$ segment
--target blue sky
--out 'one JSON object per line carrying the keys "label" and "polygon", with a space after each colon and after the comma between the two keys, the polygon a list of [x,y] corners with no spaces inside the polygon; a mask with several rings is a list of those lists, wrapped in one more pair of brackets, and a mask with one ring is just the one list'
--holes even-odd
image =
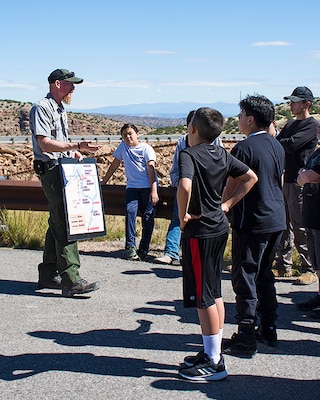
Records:
{"label": "blue sky", "polygon": [[142,0],[92,0],[84,3],[72,0],[57,2],[33,0],[13,0],[2,3],[0,30],[1,37],[0,86],[0,98],[36,102],[48,92],[47,75],[56,68],[68,68],[84,79],[84,83],[77,86],[73,96],[72,109],[83,109],[130,104],[193,101],[203,105],[216,102],[238,103],[240,98],[253,93],[263,94],[275,102],[282,102],[283,96],[289,95],[296,86],[307,85],[316,96],[320,96],[320,5],[319,0],[311,0],[303,4],[290,1],[245,1],[239,2],[208,0],[201,1],[177,0],[146,1]]}

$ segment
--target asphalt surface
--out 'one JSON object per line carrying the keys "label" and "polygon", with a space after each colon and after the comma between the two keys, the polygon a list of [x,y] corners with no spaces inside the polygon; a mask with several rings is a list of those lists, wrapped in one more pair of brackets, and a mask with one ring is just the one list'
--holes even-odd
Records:
{"label": "asphalt surface", "polygon": [[[104,252],[81,253],[81,275],[90,281],[101,280],[101,289],[86,296],[62,298],[59,291],[47,290],[35,291],[37,278],[37,266],[43,256],[41,251],[0,248],[0,305],[1,327],[0,358],[0,399],[12,400],[137,399],[202,399],[235,400],[250,399],[314,400],[320,397],[320,323],[311,319],[304,313],[297,310],[294,304],[308,299],[317,289],[317,284],[306,286],[292,286],[292,279],[278,279],[276,284],[279,303],[278,334],[279,344],[276,350],[259,343],[257,353],[252,359],[248,359],[225,356],[229,377],[222,382],[194,383],[180,379],[176,371],[185,355],[198,352],[202,343],[195,310],[182,308],[182,294],[181,267],[153,265],[151,257],[145,262],[130,262],[122,259],[122,251],[108,251],[107,245]],[[235,330],[235,302],[230,280],[230,274],[226,271],[223,275],[223,291],[227,314],[224,337],[230,337]]]}

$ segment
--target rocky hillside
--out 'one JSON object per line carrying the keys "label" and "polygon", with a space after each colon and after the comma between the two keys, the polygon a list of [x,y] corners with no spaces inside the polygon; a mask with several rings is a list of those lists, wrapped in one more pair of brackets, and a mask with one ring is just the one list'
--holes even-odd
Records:
{"label": "rocky hillside", "polygon": [[[19,136],[30,135],[29,128],[29,114],[32,104],[22,102],[7,100],[0,100],[0,136]],[[104,116],[69,112],[68,115],[68,119],[70,135],[86,136],[91,135],[119,135],[119,132],[124,122],[111,119]],[[151,134],[155,129],[148,126],[139,125],[140,133],[143,134]]]}
{"label": "rocky hillside", "polygon": [[[86,136],[91,135],[119,135],[120,128],[125,122],[134,123],[139,127],[141,134],[172,134],[180,134],[185,132],[184,120],[178,119],[173,120],[161,119],[157,124],[156,118],[146,118],[130,116],[113,116],[112,118],[103,115],[68,112],[69,127],[70,135]],[[29,128],[29,112],[32,105],[31,103],[22,102],[10,100],[0,100],[0,136],[19,136],[30,135]],[[288,103],[276,104],[276,118],[280,130],[288,119],[292,118]],[[237,117],[227,118],[223,134],[238,134]],[[320,99],[316,98],[311,110],[312,114],[320,120]],[[168,126],[162,127],[166,121]]]}

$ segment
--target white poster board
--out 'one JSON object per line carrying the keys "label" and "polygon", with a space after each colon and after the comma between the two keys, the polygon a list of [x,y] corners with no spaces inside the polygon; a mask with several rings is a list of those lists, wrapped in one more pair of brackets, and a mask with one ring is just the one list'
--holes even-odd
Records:
{"label": "white poster board", "polygon": [[91,238],[105,235],[106,231],[103,202],[102,200],[101,189],[95,158],[85,158],[80,162],[75,158],[60,158],[59,161],[63,189],[67,228],[68,240],[71,241]]}

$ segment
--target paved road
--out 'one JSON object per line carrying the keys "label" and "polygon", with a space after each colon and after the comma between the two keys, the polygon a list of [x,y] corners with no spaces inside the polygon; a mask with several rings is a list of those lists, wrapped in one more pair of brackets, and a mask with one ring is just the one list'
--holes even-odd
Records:
{"label": "paved road", "polygon": [[[120,400],[189,399],[246,400],[250,399],[313,400],[319,398],[320,386],[319,376],[320,368],[320,323],[313,321],[296,309],[293,303],[304,300],[318,288],[316,284],[306,287],[294,286],[289,279],[278,280],[279,316],[278,326],[279,346],[276,350],[260,344],[258,353],[252,360],[225,356],[229,374],[225,381],[198,384],[180,380],[177,374],[177,367],[185,355],[199,351],[201,341],[195,311],[182,309],[181,272],[180,267],[158,266],[150,262],[130,262],[123,260],[121,251],[108,251],[107,245],[104,253],[81,253],[83,276],[92,280],[102,280],[101,289],[89,295],[71,299],[62,298],[57,291],[50,290],[34,291],[37,278],[37,267],[42,255],[41,251],[0,249],[0,299],[1,331],[0,354],[0,398],[8,400],[96,400],[115,399]],[[229,337],[235,330],[234,316],[235,308],[229,272],[224,272],[223,289],[227,313],[224,336]]]}

